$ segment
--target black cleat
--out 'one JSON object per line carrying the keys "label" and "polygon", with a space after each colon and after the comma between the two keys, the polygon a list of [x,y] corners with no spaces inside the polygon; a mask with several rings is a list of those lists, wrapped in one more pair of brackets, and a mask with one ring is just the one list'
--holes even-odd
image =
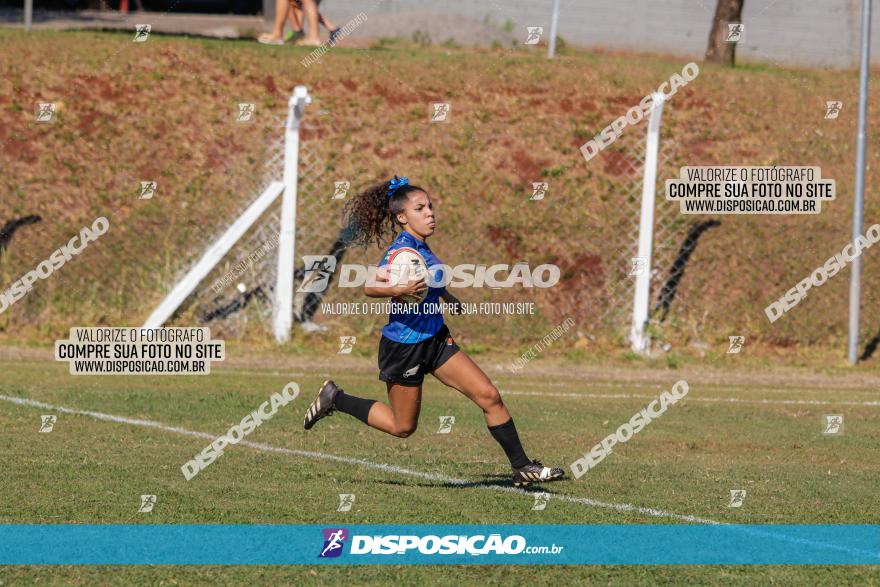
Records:
{"label": "black cleat", "polygon": [[337,386],[331,379],[324,382],[315,399],[309,407],[304,418],[304,427],[307,431],[312,428],[316,422],[325,417],[332,414],[334,410],[334,401],[338,394],[342,393],[342,389]]}
{"label": "black cleat", "polygon": [[560,479],[565,476],[564,470],[560,468],[552,468],[543,466],[539,461],[533,460],[532,462],[520,468],[513,469],[513,480],[514,486],[518,487],[525,486],[533,482],[546,482]]}

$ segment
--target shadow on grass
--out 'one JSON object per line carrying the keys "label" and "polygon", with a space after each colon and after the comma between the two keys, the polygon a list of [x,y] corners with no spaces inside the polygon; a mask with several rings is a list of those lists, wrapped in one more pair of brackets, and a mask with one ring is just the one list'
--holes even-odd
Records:
{"label": "shadow on grass", "polygon": [[510,475],[484,474],[474,481],[463,483],[454,483],[444,482],[438,483],[420,482],[415,484],[396,480],[388,480],[380,481],[379,483],[390,485],[411,486],[430,488],[453,488],[464,489],[478,487],[492,487],[499,486],[504,488],[521,489],[530,493],[554,493],[549,489],[560,481],[571,480],[567,478],[556,481],[544,483],[534,483],[521,488],[515,488]]}

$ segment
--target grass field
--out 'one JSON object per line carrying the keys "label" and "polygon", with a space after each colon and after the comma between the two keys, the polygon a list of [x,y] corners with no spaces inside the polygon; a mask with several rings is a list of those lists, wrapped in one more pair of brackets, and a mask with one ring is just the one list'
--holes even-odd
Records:
{"label": "grass field", "polygon": [[[12,361],[7,357],[0,366],[4,375],[0,413],[4,474],[0,479],[1,523],[415,523],[520,524],[543,523],[878,523],[876,454],[880,440],[880,410],[874,378],[791,377],[787,384],[766,373],[737,374],[729,370],[620,370],[616,368],[556,369],[551,364],[528,376],[493,376],[515,418],[530,457],[565,467],[678,379],[689,380],[690,394],[582,478],[545,486],[553,496],[545,511],[532,511],[532,490],[512,490],[504,457],[487,432],[480,412],[463,397],[429,377],[425,387],[420,430],[405,441],[383,435],[344,415],[334,415],[306,433],[301,426],[303,410],[321,381],[330,375],[347,390],[380,400],[385,392],[367,360],[349,359],[335,367],[275,358],[272,364],[218,368],[208,377],[72,377],[64,365],[34,358]],[[878,584],[877,568],[715,567],[427,568],[193,568],[35,568],[13,567],[0,570],[4,584],[164,584],[338,581],[446,585],[492,580],[533,580],[542,585],[558,581],[609,584],[701,583]],[[266,447],[235,446],[188,483],[179,468],[208,442],[168,428],[219,435],[291,380],[301,385],[302,394],[247,438]],[[821,417],[828,412],[846,416],[843,436],[821,435]],[[450,435],[436,434],[438,417],[453,414],[457,420]],[[137,513],[141,493],[159,496],[153,513]],[[727,508],[731,488],[747,490],[743,508]],[[337,513],[339,492],[357,495],[351,512]],[[41,414],[59,415],[52,433],[38,433]],[[103,419],[98,414],[154,422],[157,426]],[[54,406],[14,404],[10,396]]]}

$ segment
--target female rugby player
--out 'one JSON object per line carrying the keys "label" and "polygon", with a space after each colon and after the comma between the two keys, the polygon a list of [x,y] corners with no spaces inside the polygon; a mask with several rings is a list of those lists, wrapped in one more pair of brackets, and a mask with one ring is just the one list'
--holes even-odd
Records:
{"label": "female rugby player", "polygon": [[[482,370],[454,342],[439,310],[439,298],[457,307],[460,302],[443,287],[429,287],[424,279],[394,286],[380,276],[378,280],[387,284],[367,283],[365,294],[370,297],[397,297],[429,290],[418,312],[391,312],[388,324],[383,328],[378,357],[379,379],[386,382],[390,405],[348,394],[331,380],[325,382],[305,415],[304,429],[311,429],[317,421],[337,411],[351,415],[372,427],[397,437],[406,438],[416,430],[419,416],[424,375],[429,373],[446,385],[459,391],[482,409],[490,433],[504,450],[513,470],[513,481],[516,486],[564,478],[563,469],[546,467],[536,460],[529,460],[521,444],[513,421],[496,388]],[[423,189],[409,184],[407,177],[392,180],[372,187],[357,195],[345,208],[356,233],[353,242],[366,246],[374,241],[379,246],[384,238],[393,236],[401,229],[379,264],[380,268],[386,266],[393,251],[405,247],[414,249],[422,255],[429,269],[441,263],[428,246],[425,240],[435,232],[436,222],[431,199]]]}

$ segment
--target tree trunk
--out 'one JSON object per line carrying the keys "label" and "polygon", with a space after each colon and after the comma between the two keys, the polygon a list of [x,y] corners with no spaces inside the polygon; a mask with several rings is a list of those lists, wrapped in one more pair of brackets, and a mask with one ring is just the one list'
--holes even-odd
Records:
{"label": "tree trunk", "polygon": [[736,43],[727,41],[729,28],[728,23],[741,23],[741,19],[744,0],[717,0],[716,11],[714,16],[705,57],[705,61],[710,62],[734,65]]}

